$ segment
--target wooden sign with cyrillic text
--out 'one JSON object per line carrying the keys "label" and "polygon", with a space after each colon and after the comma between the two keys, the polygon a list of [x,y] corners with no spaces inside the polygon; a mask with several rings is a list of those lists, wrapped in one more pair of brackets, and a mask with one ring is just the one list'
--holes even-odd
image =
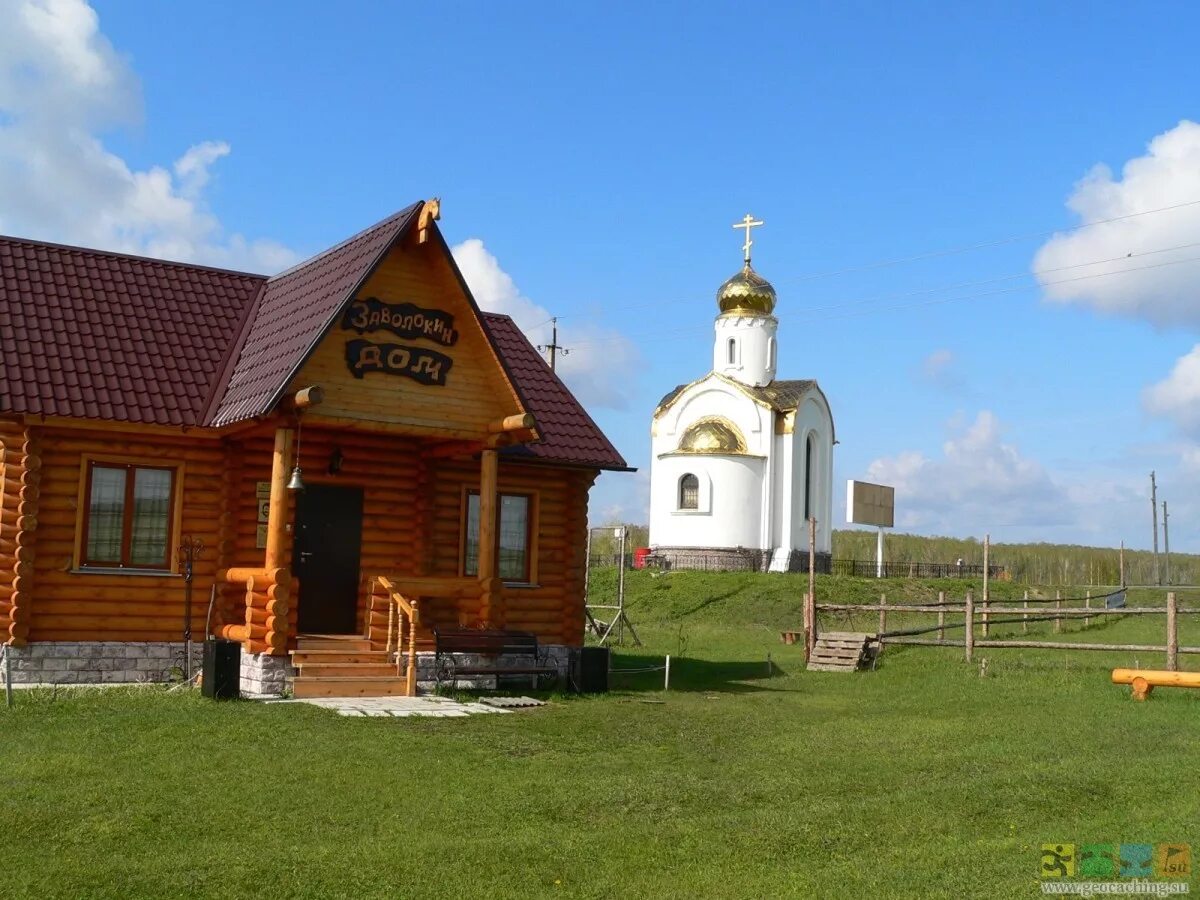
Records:
{"label": "wooden sign with cyrillic text", "polygon": [[366,373],[375,372],[408,377],[426,385],[445,385],[446,376],[453,364],[453,360],[444,354],[430,349],[391,343],[379,344],[363,339],[347,341],[345,352],[346,362],[353,377],[361,379]]}

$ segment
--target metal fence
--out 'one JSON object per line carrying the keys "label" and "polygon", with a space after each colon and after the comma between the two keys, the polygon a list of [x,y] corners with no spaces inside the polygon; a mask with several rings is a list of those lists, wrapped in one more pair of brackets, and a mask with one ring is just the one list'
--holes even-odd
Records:
{"label": "metal fence", "polygon": [[[743,549],[718,554],[674,552],[670,559],[651,554],[646,560],[646,567],[657,569],[704,571],[755,571],[764,572],[770,569],[773,554],[769,551]],[[984,567],[979,565],[948,563],[900,562],[884,562],[882,569],[882,578],[953,578],[978,579],[983,577]],[[825,554],[816,554],[815,571],[819,574],[875,578],[877,573],[877,563],[873,560],[834,559]],[[808,551],[793,551],[789,556],[786,572],[808,572]],[[588,561],[591,568],[617,567],[621,560],[620,554],[593,554]],[[989,577],[993,579],[1005,577],[1005,566],[989,566]],[[625,554],[624,561],[626,569],[633,567],[633,554]]]}
{"label": "metal fence", "polygon": [[[984,566],[949,563],[898,562],[884,562],[882,568],[882,578],[922,578],[926,579],[963,578],[982,578],[984,574]],[[877,573],[877,563],[873,561],[833,559],[829,561],[830,569],[822,574],[832,574],[862,577],[875,577]],[[993,579],[1002,577],[1005,572],[1004,566],[988,566],[989,577]],[[818,565],[817,570],[822,571]]]}

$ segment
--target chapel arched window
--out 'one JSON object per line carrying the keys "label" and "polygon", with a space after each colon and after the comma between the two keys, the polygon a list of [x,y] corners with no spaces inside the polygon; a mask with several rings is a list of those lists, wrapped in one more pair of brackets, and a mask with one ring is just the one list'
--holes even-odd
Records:
{"label": "chapel arched window", "polygon": [[699,492],[699,482],[697,476],[689,473],[684,475],[679,481],[679,503],[678,508],[682,510],[698,510]]}
{"label": "chapel arched window", "polygon": [[806,441],[804,472],[804,505],[806,522],[813,514],[813,480],[815,460],[816,445],[813,434],[809,434]]}

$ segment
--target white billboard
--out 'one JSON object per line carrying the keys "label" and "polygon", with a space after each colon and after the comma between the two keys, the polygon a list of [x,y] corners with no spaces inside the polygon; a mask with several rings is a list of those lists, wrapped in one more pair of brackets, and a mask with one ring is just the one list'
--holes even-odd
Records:
{"label": "white billboard", "polygon": [[886,527],[894,527],[894,487],[852,480],[847,482],[847,515],[849,523]]}

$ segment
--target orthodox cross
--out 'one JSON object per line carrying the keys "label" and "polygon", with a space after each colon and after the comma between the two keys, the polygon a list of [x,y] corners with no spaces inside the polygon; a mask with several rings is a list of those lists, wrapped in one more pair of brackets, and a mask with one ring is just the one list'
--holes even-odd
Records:
{"label": "orthodox cross", "polygon": [[745,229],[745,242],[743,246],[745,263],[749,265],[751,258],[751,249],[753,242],[751,239],[751,228],[764,225],[764,221],[754,220],[752,215],[747,214],[742,221],[733,225],[734,229]]}

